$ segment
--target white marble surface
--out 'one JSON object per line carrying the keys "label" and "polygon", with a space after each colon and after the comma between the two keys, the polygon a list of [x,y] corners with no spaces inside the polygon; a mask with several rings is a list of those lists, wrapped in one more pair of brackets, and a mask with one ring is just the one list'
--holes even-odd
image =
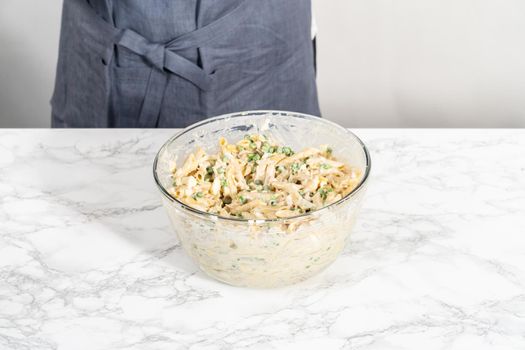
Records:
{"label": "white marble surface", "polygon": [[155,152],[174,130],[0,130],[0,349],[374,349],[525,349],[525,130],[356,130],[369,146],[373,157],[373,172],[364,209],[350,243],[342,256],[325,272],[301,284],[277,290],[240,289],[215,282],[198,271],[179,246],[169,224],[152,179],[151,165]]}

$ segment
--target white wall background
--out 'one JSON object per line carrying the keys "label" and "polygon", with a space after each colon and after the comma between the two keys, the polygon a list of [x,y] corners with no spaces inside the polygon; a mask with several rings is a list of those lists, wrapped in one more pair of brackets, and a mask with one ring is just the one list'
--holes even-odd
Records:
{"label": "white wall background", "polygon": [[0,127],[50,127],[50,109],[49,102],[53,87],[56,62],[58,51],[58,39],[60,23],[61,5],[61,0],[0,0]]}
{"label": "white wall background", "polygon": [[[318,42],[318,75],[321,103],[324,117],[352,127],[412,127],[421,126],[446,127],[525,126],[525,0],[313,0],[319,29]],[[58,43],[61,0],[0,0],[0,127],[48,127],[50,123],[49,99],[52,91]]]}
{"label": "white wall background", "polygon": [[470,126],[474,127],[497,126],[525,126],[525,1],[521,0],[314,0],[319,26],[320,64],[318,80],[323,112],[327,117],[345,121],[346,126]]}

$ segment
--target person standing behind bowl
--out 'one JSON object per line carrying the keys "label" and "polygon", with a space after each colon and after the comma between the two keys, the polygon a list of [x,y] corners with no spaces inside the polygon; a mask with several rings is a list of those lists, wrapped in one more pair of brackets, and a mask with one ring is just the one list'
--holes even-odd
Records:
{"label": "person standing behind bowl", "polygon": [[311,0],[151,0],[64,0],[59,56],[52,103],[52,127],[183,127],[208,117],[236,111],[264,109],[271,110],[287,110],[320,116],[315,78],[314,55],[311,34]]}

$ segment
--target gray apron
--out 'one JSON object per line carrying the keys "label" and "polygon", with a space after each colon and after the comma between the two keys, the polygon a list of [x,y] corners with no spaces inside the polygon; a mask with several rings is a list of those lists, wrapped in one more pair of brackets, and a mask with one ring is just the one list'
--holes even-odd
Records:
{"label": "gray apron", "polygon": [[52,101],[52,127],[183,127],[211,116],[239,111],[263,109],[285,110],[320,115],[316,87],[312,41],[310,37],[311,3],[307,0],[64,0],[60,47],[55,88]]}

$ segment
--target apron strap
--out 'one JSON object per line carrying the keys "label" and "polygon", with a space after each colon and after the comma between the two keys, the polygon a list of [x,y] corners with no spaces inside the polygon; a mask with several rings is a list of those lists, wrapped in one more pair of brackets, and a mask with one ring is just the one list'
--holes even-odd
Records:
{"label": "apron strap", "polygon": [[[141,107],[137,124],[138,128],[147,128],[157,124],[159,118],[166,87],[171,76],[160,70],[156,69],[152,69],[151,71],[146,93]],[[155,120],[151,120],[152,116],[154,116]]]}

